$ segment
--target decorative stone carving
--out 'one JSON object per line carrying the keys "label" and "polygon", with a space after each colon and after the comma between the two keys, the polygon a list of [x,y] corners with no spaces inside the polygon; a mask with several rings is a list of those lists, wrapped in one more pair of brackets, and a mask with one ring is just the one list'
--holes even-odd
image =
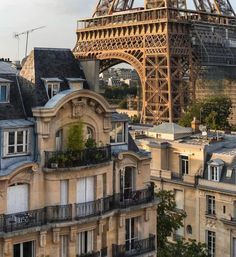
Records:
{"label": "decorative stone carving", "polygon": [[12,244],[12,240],[10,239],[5,239],[4,244],[4,245],[3,249],[4,247],[3,251],[5,255],[10,255],[11,253]]}
{"label": "decorative stone carving", "polygon": [[42,121],[42,129],[41,133],[43,138],[45,139],[49,138],[50,130],[50,124],[51,118],[43,118]]}
{"label": "decorative stone carving", "polygon": [[71,227],[70,230],[70,241],[73,242],[76,240],[77,228],[78,227]]}
{"label": "decorative stone carving", "polygon": [[40,234],[40,238],[39,242],[40,240],[39,244],[41,248],[47,247],[46,246],[46,238],[47,232],[45,231],[41,231]]}
{"label": "decorative stone carving", "polygon": [[60,228],[54,228],[53,231],[53,243],[55,244],[59,243],[60,239]]}
{"label": "decorative stone carving", "polygon": [[146,208],[145,211],[145,217],[144,215],[145,222],[148,222],[150,218],[149,216],[150,212],[150,208]]}
{"label": "decorative stone carving", "polygon": [[121,214],[119,218],[119,226],[121,229],[124,225],[125,221],[125,214]]}
{"label": "decorative stone carving", "polygon": [[22,183],[22,182],[25,183],[31,184],[30,183],[33,176],[33,172],[32,169],[28,168],[17,174],[12,178],[11,179],[9,182],[9,184]]}
{"label": "decorative stone carving", "polygon": [[79,118],[83,116],[85,111],[85,105],[84,101],[80,101],[76,99],[77,100],[72,100],[72,118]]}

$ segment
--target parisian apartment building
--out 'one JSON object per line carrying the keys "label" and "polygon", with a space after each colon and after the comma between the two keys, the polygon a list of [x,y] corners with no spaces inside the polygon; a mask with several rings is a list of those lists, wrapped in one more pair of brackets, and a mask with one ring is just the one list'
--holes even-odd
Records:
{"label": "parisian apartment building", "polygon": [[182,238],[195,240],[206,244],[208,248],[210,257],[236,257],[236,135],[222,133],[217,131],[210,132],[205,130],[204,126],[199,126],[199,123],[195,118],[192,123],[192,128],[185,128],[173,123],[165,123],[151,128],[145,127],[136,128],[132,133],[136,141],[138,146],[151,152],[152,156],[151,167],[151,178],[158,190],[170,190],[174,192],[175,196],[177,211],[185,211],[187,216],[184,220],[184,226],[173,232],[169,240],[174,241]]}
{"label": "parisian apartment building", "polygon": [[[156,257],[156,203],[154,197],[154,187],[151,182],[151,154],[139,149],[130,135],[126,116],[116,113],[115,107],[110,105],[102,96],[90,89],[79,61],[75,59],[71,51],[67,49],[51,49],[35,48],[24,62],[23,67],[18,71],[10,62],[0,61],[0,213],[0,257],[121,257],[131,256]],[[229,213],[233,214],[233,194],[221,193],[223,186],[217,191],[204,191],[208,184],[221,185],[221,181],[216,182],[203,177],[198,199],[199,205],[204,205],[205,197],[209,202],[208,216],[203,212],[200,217],[209,223],[208,235],[215,249],[217,240],[217,229],[224,230],[228,237],[232,238],[230,227],[234,225],[233,219],[229,219]],[[175,180],[179,183],[173,184],[169,178],[162,184],[166,189],[176,185],[180,198],[195,192],[191,179],[194,172],[191,168],[191,161],[186,159],[189,169],[188,181]],[[196,228],[196,223],[192,221],[191,225],[192,231],[191,238],[198,235],[203,237],[203,228]],[[219,167],[218,180],[227,170],[223,157]],[[228,188],[233,187],[234,171],[228,182],[228,177],[223,177]],[[220,159],[214,156],[207,161],[213,165]],[[187,202],[183,206],[194,212],[194,207]],[[160,184],[158,176],[155,183]],[[186,220],[186,225],[190,224],[190,220]]]}

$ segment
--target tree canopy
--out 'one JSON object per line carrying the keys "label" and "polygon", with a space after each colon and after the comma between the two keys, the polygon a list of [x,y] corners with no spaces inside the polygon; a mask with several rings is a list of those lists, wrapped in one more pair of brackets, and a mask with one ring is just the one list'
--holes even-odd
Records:
{"label": "tree canopy", "polygon": [[197,101],[190,106],[189,107],[183,117],[180,119],[179,124],[183,126],[191,126],[191,122],[195,116],[203,125],[205,125],[211,129],[220,129],[222,130],[227,129],[230,127],[229,120],[232,110],[232,102],[230,98],[223,96],[212,96],[206,99]]}
{"label": "tree canopy", "polygon": [[197,242],[193,240],[186,241],[183,239],[176,240],[178,241],[174,243],[168,241],[168,237],[172,234],[171,233],[183,226],[183,220],[186,216],[186,213],[184,211],[176,209],[176,204],[174,194],[172,191],[165,191],[163,190],[159,192],[158,191],[157,196],[160,201],[157,208],[157,257],[171,257],[176,256],[176,253],[178,253],[178,257],[208,257],[208,252],[204,244]]}

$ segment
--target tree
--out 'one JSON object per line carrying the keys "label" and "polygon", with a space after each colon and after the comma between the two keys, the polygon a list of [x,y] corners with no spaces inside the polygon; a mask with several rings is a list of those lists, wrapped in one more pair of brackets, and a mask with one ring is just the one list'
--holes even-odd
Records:
{"label": "tree", "polygon": [[176,243],[172,243],[168,241],[167,237],[171,235],[172,232],[180,228],[183,224],[183,220],[186,216],[186,213],[183,211],[177,210],[175,200],[174,193],[170,191],[161,191],[156,195],[160,200],[157,209],[157,257],[171,257],[176,256],[176,253],[178,253],[178,257],[208,257],[208,252],[205,246],[205,244],[199,243],[193,240],[186,241],[182,239],[177,241]]}
{"label": "tree", "polygon": [[223,130],[230,127],[229,121],[228,121],[231,114],[232,108],[232,102],[230,98],[223,96],[211,96],[209,98],[195,102],[190,106],[189,107],[184,115],[180,120],[179,124],[183,126],[191,126],[191,122],[195,116],[203,125],[205,125],[211,129],[221,129]]}
{"label": "tree", "polygon": [[82,120],[81,120],[76,124],[71,126],[69,129],[68,137],[68,141],[67,146],[68,150],[74,151],[78,151],[83,150],[85,146],[84,137],[84,128]]}

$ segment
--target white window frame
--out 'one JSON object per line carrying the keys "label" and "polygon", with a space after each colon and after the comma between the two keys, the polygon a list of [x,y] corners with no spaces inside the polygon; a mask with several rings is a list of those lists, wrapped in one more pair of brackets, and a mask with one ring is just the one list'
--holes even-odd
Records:
{"label": "white window frame", "polygon": [[68,257],[69,255],[69,239],[68,235],[60,235],[60,257]]}
{"label": "white window frame", "polygon": [[[181,174],[184,175],[188,175],[189,173],[189,156],[187,155],[180,155],[180,162]],[[184,166],[183,164],[184,162]]]}
{"label": "white window frame", "polygon": [[[29,143],[30,141],[29,134],[30,136],[29,129],[16,129],[14,130],[10,130],[4,131],[4,156],[10,156],[27,155],[29,152]],[[18,144],[17,141],[17,136],[19,132],[23,132],[23,142],[22,144]],[[10,145],[9,144],[9,133],[14,133],[14,144]],[[21,146],[23,147],[23,151],[19,152],[18,153],[17,147],[18,147]],[[14,152],[12,153],[9,152],[9,147],[14,147]]]}
{"label": "white window frame", "polygon": [[[35,257],[36,256],[36,252],[35,241],[25,241],[27,242],[23,242],[19,243],[20,247],[20,257],[25,257],[23,254],[23,244],[25,243],[32,242],[32,257]],[[14,250],[14,246],[19,244],[14,244],[13,247]],[[14,257],[14,253],[13,252],[13,257]]]}
{"label": "white window frame", "polygon": [[209,195],[207,195],[206,198],[206,202],[207,214],[211,215],[215,215],[216,214],[215,209],[215,201],[216,203],[215,198],[215,196]]}
{"label": "white window frame", "polygon": [[[49,99],[50,99],[56,95],[60,92],[60,83],[58,82],[48,82],[46,85],[47,94]],[[51,95],[49,95],[49,87],[51,87]],[[57,89],[56,91],[54,87],[57,87]]]}
{"label": "white window frame", "polygon": [[1,93],[1,88],[2,86],[6,87],[6,100],[5,101],[1,101],[1,96],[0,99],[0,103],[9,103],[10,99],[10,84],[8,83],[0,83],[0,95]]}
{"label": "white window frame", "polygon": [[220,178],[220,167],[218,166],[213,165],[209,164],[208,167],[208,180],[215,181],[215,182],[219,182]]}
{"label": "white window frame", "polygon": [[[124,122],[112,122],[112,126],[115,125],[114,129],[115,133],[115,142],[109,142],[114,145],[117,144],[117,145],[119,144],[123,144],[127,143],[127,136],[126,127],[126,123]],[[118,131],[118,126],[117,126],[118,124],[122,124],[122,130],[123,140],[122,142],[118,142],[118,134],[117,129]],[[113,132],[113,127],[111,132],[112,134]]]}
{"label": "white window frame", "polygon": [[[216,249],[215,250],[216,244],[216,233],[212,231],[206,231],[206,240],[208,248],[209,256],[211,257],[215,257]],[[212,240],[211,241],[211,242],[208,241]]]}
{"label": "white window frame", "polygon": [[[83,231],[79,233],[78,232],[77,239],[77,254],[80,255],[92,252],[94,251],[94,230],[90,230],[86,231]],[[87,244],[85,247],[85,243],[87,242]],[[86,239],[85,241],[85,237],[87,237]]]}
{"label": "white window frame", "polygon": [[[129,234],[129,238],[125,238],[125,244],[127,244],[128,242],[129,249],[125,249],[128,251],[132,251],[134,246],[134,242],[138,241],[139,240],[139,236],[138,231],[141,229],[139,228],[140,224],[139,217],[134,217],[126,219],[126,224],[128,224],[128,230],[130,230],[125,232],[128,234]],[[132,237],[132,231],[134,231],[134,235]],[[132,226],[133,223],[133,228]]]}

